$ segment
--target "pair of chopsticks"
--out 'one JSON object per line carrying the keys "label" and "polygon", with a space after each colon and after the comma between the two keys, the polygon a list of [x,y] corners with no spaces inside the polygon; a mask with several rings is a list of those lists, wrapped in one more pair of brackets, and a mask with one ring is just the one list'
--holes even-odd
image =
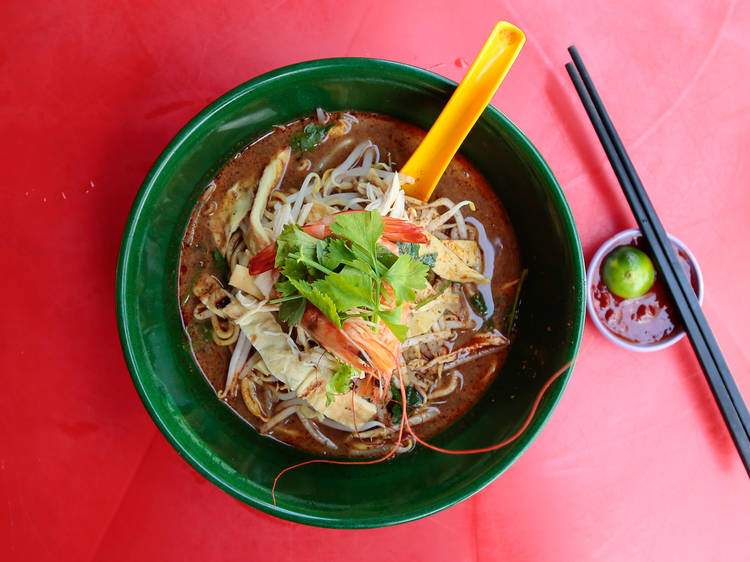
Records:
{"label": "pair of chopsticks", "polygon": [[566,68],[611,164],[641,231],[652,251],[657,266],[683,320],[687,334],[746,469],[750,476],[750,415],[701,308],[693,289],[679,262],[671,243],[652,205],[617,132],[575,46],[568,49],[574,63],[566,63]]}

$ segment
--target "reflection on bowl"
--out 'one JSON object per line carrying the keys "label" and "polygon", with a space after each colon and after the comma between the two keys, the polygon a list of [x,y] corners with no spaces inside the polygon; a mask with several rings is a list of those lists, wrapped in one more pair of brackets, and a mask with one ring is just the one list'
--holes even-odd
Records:
{"label": "reflection on bowl", "polygon": [[[529,427],[507,447],[483,455],[445,455],[421,448],[387,463],[349,467],[314,464],[287,473],[276,491],[277,505],[272,504],[270,491],[275,476],[283,469],[312,457],[308,454],[261,436],[220,402],[185,348],[178,310],[176,280],[180,241],[193,206],[209,178],[243,146],[278,125],[312,114],[317,109],[375,111],[429,129],[456,85],[433,73],[401,64],[371,59],[331,59],[307,62],[273,71],[237,87],[203,110],[175,136],[153,166],[136,197],[123,238],[118,269],[118,319],[123,350],[135,385],[153,420],[175,448],[195,468],[222,489],[250,505],[279,517],[319,526],[357,528],[390,525],[423,517],[461,501],[493,481],[527,448],[549,418],[566,385],[571,369],[549,387]],[[517,320],[518,336],[498,376],[476,406],[432,442],[447,449],[470,449],[494,444],[515,433],[524,422],[538,393],[553,373],[576,357],[584,322],[584,264],[575,225],[561,189],[547,165],[527,138],[503,115],[491,107],[486,110],[462,147],[462,153],[477,167],[503,201],[517,235],[523,264],[529,271]]]}
{"label": "reflection on bowl", "polygon": [[[602,244],[591,260],[587,272],[587,307],[589,315],[602,334],[611,341],[627,349],[644,352],[661,350],[672,345],[684,337],[685,333],[681,321],[666,287],[661,281],[658,273],[653,287],[643,295],[637,298],[625,299],[616,296],[610,292],[602,280],[601,271],[603,262],[612,251],[621,246],[634,246],[648,253],[648,248],[638,229],[630,229],[617,234]],[[701,304],[704,288],[702,275],[697,261],[686,245],[673,236],[669,235],[684,271],[688,276]]]}

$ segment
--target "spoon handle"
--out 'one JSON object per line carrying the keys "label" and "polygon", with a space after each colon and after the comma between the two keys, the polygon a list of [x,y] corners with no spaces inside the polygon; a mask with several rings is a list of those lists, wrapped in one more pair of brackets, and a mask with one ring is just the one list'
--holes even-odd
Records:
{"label": "spoon handle", "polygon": [[406,195],[427,201],[430,197],[443,173],[465,138],[489,102],[515,60],[526,40],[522,31],[508,22],[498,22],[475,60],[423,140],[404,166],[401,173],[414,177],[415,183],[403,185]]}

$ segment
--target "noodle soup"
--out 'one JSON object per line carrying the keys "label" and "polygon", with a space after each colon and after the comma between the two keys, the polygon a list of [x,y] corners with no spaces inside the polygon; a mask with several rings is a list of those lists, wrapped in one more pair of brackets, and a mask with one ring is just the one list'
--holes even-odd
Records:
{"label": "noodle soup", "polygon": [[[426,438],[447,427],[473,405],[490,384],[509,351],[522,276],[516,238],[500,201],[475,168],[460,154],[454,158],[428,204],[405,197],[401,185],[411,179],[396,173],[426,134],[422,130],[389,117],[357,112],[328,114],[320,110],[312,117],[279,127],[244,148],[219,171],[205,189],[193,211],[182,242],[179,272],[179,299],[184,327],[197,363],[221,399],[262,434],[314,453],[344,457],[381,455],[395,446],[404,414],[420,438]],[[408,452],[416,443],[406,434],[397,450]],[[401,380],[407,404],[402,404]]]}

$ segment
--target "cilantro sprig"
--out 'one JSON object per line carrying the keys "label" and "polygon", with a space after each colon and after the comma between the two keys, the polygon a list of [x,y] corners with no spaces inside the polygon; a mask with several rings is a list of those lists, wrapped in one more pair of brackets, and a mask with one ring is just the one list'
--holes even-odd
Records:
{"label": "cilantro sprig", "polygon": [[325,388],[326,392],[326,407],[330,405],[335,399],[335,395],[344,394],[348,392],[352,389],[354,382],[354,378],[359,377],[360,371],[350,365],[340,362],[338,367],[327,383]]}
{"label": "cilantro sprig", "polygon": [[290,139],[290,146],[294,152],[312,151],[324,139],[334,124],[323,125],[313,122],[306,125],[302,131],[295,132]]}
{"label": "cilantro sprig", "polygon": [[419,244],[414,243],[396,242],[401,254],[407,254],[415,259],[424,263],[430,267],[434,267],[436,263],[437,253],[430,253],[420,256],[419,253]]}
{"label": "cilantro sprig", "polygon": [[402,303],[415,301],[414,291],[425,288],[429,265],[418,259],[418,244],[397,257],[378,242],[384,231],[383,217],[376,211],[338,214],[329,227],[335,236],[320,240],[306,233],[298,225],[286,225],[277,241],[276,267],[281,269],[282,275],[275,286],[283,296],[273,302],[281,302],[279,314],[282,320],[292,324],[299,323],[309,301],[339,327],[346,318],[359,316],[377,325],[381,319],[401,342],[405,340],[407,329],[402,322]]}
{"label": "cilantro sprig", "polygon": [[[390,405],[390,411],[393,425],[400,423],[403,412],[403,406],[401,399],[400,389],[393,384],[391,384],[392,403]],[[413,386],[407,386],[405,390],[407,411],[407,414],[410,415],[414,409],[421,404],[422,398]]]}

